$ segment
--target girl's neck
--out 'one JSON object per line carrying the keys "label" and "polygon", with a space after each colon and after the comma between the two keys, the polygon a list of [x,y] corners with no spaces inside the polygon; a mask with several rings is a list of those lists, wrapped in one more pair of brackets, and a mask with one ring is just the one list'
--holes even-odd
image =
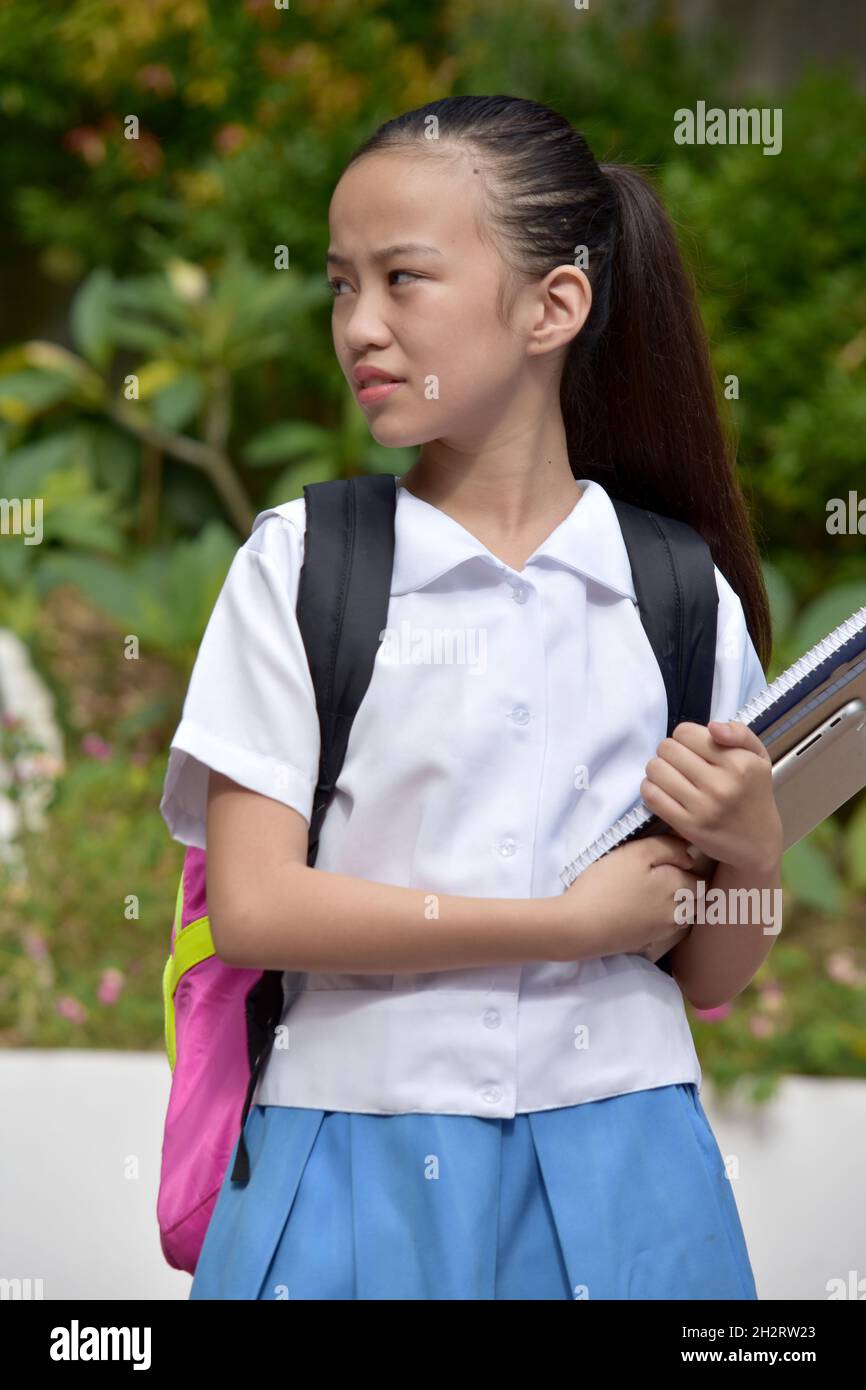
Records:
{"label": "girl's neck", "polygon": [[451,517],[484,544],[491,553],[515,570],[522,571],[526,561],[573,510],[583,494],[567,462],[558,466],[550,462],[526,475],[510,479],[470,469],[459,474],[431,466],[420,458],[398,481],[407,491]]}

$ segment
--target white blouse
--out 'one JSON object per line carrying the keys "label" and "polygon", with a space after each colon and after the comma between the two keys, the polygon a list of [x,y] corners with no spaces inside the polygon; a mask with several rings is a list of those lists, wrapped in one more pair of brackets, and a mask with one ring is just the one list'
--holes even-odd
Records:
{"label": "white blouse", "polygon": [[[496,898],[548,897],[562,892],[562,868],[636,802],[645,768],[667,731],[664,681],[639,617],[627,553],[611,499],[600,483],[582,478],[583,492],[572,510],[517,573],[450,516],[401,487],[397,490],[394,563],[386,632],[322,829],[316,869],[439,893]],[[507,1117],[702,1077],[680,990],[674,979],[641,955],[619,954],[573,962],[527,961],[521,964],[391,975],[284,972],[284,1044],[273,1049],[257,1087],[254,1102],[371,1113],[425,1112]],[[175,840],[204,848],[208,767],[309,817],[319,768],[319,730],[313,688],[295,612],[304,541],[305,503],[301,497],[259,513],[231,565],[203,636],[170,753],[160,809]],[[716,567],[719,608],[712,718],[730,719],[766,682],[738,597]]]}

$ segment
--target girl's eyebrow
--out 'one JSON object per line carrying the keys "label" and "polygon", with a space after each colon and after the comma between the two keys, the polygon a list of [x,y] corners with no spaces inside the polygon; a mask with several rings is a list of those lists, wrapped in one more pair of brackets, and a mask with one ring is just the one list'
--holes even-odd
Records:
{"label": "girl's eyebrow", "polygon": [[[375,262],[382,262],[396,255],[432,254],[438,256],[442,255],[441,251],[432,246],[418,243],[401,243],[378,249],[371,253],[371,259]],[[347,266],[351,264],[350,258],[341,255],[329,249],[326,256],[326,264]]]}

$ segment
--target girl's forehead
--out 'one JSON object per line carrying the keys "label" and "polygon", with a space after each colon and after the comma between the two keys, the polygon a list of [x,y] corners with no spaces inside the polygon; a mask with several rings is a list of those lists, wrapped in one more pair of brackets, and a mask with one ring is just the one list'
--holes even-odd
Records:
{"label": "girl's forehead", "polygon": [[359,247],[377,249],[386,245],[421,244],[432,245],[444,254],[449,247],[476,239],[478,208],[473,193],[471,166],[468,171],[464,161],[454,162],[436,158],[400,157],[396,153],[386,156],[369,156],[348,169],[338,183],[331,198],[329,220],[333,244],[349,239]]}
{"label": "girl's forehead", "polygon": [[470,160],[395,151],[388,153],[365,156],[343,173],[332,194],[330,209],[332,216],[350,216],[363,206],[366,215],[375,214],[385,215],[422,208],[428,212],[441,212],[454,217],[466,206],[467,196],[481,185]]}

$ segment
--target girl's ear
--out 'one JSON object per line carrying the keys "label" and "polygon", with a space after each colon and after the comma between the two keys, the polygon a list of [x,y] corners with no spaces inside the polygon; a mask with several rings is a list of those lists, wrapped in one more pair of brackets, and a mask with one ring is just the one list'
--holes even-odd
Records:
{"label": "girl's ear", "polygon": [[539,298],[540,312],[536,326],[533,331],[533,340],[546,352],[566,347],[581,330],[588,317],[592,304],[592,290],[588,279],[583,270],[576,266],[564,264],[554,268],[541,282]]}

